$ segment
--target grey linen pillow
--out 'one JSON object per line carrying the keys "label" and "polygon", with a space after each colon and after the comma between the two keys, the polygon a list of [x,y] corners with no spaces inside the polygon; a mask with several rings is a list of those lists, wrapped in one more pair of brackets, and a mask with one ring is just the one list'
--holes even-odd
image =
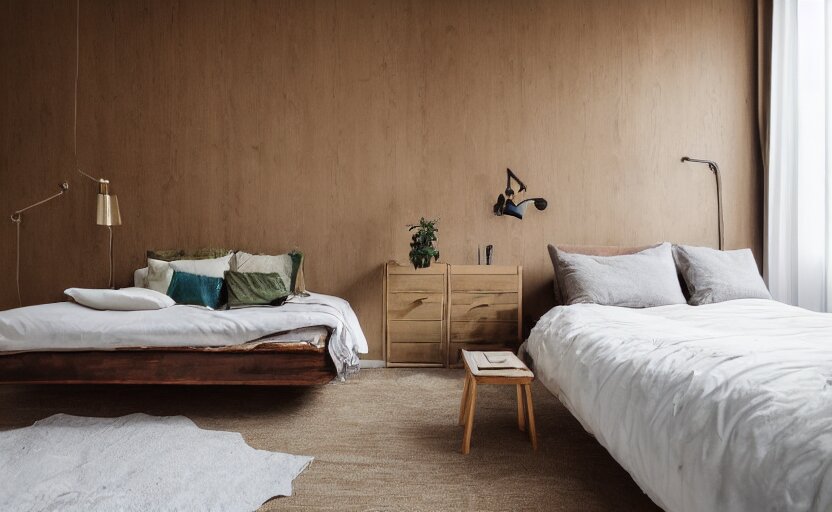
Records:
{"label": "grey linen pillow", "polygon": [[673,247],[673,255],[679,270],[691,294],[689,302],[692,306],[715,303],[731,300],[749,298],[770,299],[772,298],[760,274],[751,249],[723,251],[705,247],[684,246],[678,245]]}
{"label": "grey linen pillow", "polygon": [[676,272],[670,244],[665,243],[634,254],[610,256],[594,256],[571,253],[556,249],[556,270],[558,282],[564,304],[592,303],[603,305],[640,308],[686,303]]}

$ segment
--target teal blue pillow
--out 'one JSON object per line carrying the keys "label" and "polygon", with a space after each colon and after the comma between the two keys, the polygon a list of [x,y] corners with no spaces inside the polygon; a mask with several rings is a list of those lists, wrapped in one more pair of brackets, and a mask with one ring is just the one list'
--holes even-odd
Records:
{"label": "teal blue pillow", "polygon": [[224,283],[224,279],[193,274],[184,272],[174,271],[167,293],[177,304],[196,305],[206,306],[216,310],[225,302],[224,297],[225,288]]}

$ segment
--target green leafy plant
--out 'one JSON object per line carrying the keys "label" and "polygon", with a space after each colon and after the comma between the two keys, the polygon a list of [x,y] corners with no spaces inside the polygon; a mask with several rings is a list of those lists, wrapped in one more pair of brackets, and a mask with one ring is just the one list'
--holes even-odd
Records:
{"label": "green leafy plant", "polygon": [[409,231],[418,230],[412,235],[411,250],[409,254],[410,260],[416,269],[429,267],[432,259],[438,261],[440,254],[433,244],[438,240],[436,234],[439,230],[435,227],[439,220],[426,220],[423,216],[417,224],[408,225]]}

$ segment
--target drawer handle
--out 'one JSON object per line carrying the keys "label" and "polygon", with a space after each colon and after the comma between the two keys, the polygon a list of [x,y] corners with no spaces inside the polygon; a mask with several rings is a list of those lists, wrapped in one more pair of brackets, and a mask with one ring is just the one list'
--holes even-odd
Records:
{"label": "drawer handle", "polygon": [[471,307],[469,310],[470,311],[471,311],[478,308],[487,307],[490,305],[486,303],[482,303]]}
{"label": "drawer handle", "polygon": [[417,299],[413,302],[416,303],[418,305],[425,303],[423,302],[429,299],[429,297],[424,297],[422,298]]}

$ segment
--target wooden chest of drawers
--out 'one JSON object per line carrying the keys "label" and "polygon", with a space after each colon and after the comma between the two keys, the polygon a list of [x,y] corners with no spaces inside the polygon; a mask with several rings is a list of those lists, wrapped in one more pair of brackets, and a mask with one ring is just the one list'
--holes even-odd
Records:
{"label": "wooden chest of drawers", "polygon": [[461,366],[461,349],[478,350],[516,349],[522,339],[522,267],[433,264],[430,268],[416,270],[411,267],[391,262],[385,266],[385,341],[387,366]]}
{"label": "wooden chest of drawers", "polygon": [[399,265],[391,262],[387,264],[385,274],[385,320],[386,358],[388,366],[444,366],[446,362],[447,347],[445,318],[446,316],[447,264],[433,264],[430,268],[417,270],[410,266]]}
{"label": "wooden chest of drawers", "polygon": [[461,350],[499,350],[503,349],[516,350],[522,340],[522,267],[510,266],[450,265],[448,281],[448,315],[447,319],[449,344],[448,353],[448,365],[453,366],[462,366]]}

